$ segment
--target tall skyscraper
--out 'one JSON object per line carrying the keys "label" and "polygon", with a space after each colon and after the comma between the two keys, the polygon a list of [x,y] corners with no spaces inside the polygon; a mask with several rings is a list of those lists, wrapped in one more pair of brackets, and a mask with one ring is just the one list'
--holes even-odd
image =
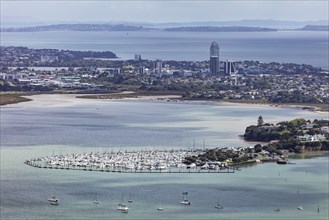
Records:
{"label": "tall skyscraper", "polygon": [[141,59],[141,54],[135,54],[135,61],[140,61]]}
{"label": "tall skyscraper", "polygon": [[154,63],[153,70],[154,68],[154,73],[159,74],[163,73],[162,72],[162,60],[159,59],[155,61]]}
{"label": "tall skyscraper", "polygon": [[217,42],[213,41],[211,44],[210,49],[210,74],[214,76],[220,75],[219,74],[219,70],[220,72],[219,65],[219,47]]}
{"label": "tall skyscraper", "polygon": [[227,75],[232,75],[230,74],[235,73],[235,69],[234,64],[232,61],[227,60],[224,64],[224,74]]}

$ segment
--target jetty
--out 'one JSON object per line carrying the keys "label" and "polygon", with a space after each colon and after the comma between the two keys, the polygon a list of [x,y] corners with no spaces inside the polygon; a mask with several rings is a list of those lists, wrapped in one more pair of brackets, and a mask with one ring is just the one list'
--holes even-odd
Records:
{"label": "jetty", "polygon": [[205,151],[201,149],[191,149],[189,150],[144,150],[128,152],[127,151],[109,152],[96,152],[76,154],[56,155],[49,156],[26,160],[24,163],[33,167],[39,168],[71,170],[92,171],[107,172],[130,173],[235,173],[235,168],[228,166],[228,164],[224,162],[207,162],[201,166],[202,165],[193,163],[189,164],[184,163],[185,158],[199,155]]}

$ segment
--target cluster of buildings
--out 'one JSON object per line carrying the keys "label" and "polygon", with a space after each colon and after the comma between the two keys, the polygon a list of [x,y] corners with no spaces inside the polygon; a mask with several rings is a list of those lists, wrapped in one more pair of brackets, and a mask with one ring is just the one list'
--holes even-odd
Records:
{"label": "cluster of buildings", "polygon": [[138,90],[149,91],[174,91],[183,93],[187,97],[199,99],[240,99],[269,100],[273,102],[318,103],[329,103],[329,76],[328,72],[310,65],[272,62],[264,63],[257,61],[220,61],[220,49],[217,42],[212,42],[210,46],[210,55],[209,60],[201,61],[177,61],[143,60],[141,54],[135,54],[134,59],[128,60],[84,59],[84,56],[103,57],[110,57],[114,55],[109,52],[93,52],[63,51],[48,49],[35,50],[22,47],[1,47],[0,91],[22,91],[23,86],[25,91],[42,89],[53,90],[58,88],[63,89],[83,89],[121,92],[125,90],[131,90],[132,86]]}

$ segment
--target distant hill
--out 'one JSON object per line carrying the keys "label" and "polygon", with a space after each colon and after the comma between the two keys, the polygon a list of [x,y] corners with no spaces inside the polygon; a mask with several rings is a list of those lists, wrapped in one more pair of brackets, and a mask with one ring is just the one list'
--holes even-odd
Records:
{"label": "distant hill", "polygon": [[9,28],[3,28],[2,27],[1,32],[27,32],[48,31],[144,31],[151,30],[154,28],[145,28],[141,26],[122,25],[120,24],[116,25],[106,24],[55,24],[57,25],[36,26],[29,27]]}
{"label": "distant hill", "polygon": [[[192,22],[181,22],[159,23],[135,23],[134,24],[135,25],[139,24],[145,27],[170,28],[177,27],[186,27],[209,26],[214,26],[221,27],[232,26],[255,27],[262,27],[278,29],[294,29],[301,28],[307,25],[328,25],[328,20],[310,21],[296,21],[276,20],[272,20],[250,19],[244,19],[246,20],[220,21],[214,21]],[[134,23],[126,23],[123,22],[123,24],[132,24]]]}
{"label": "distant hill", "polygon": [[258,32],[273,31],[277,31],[277,29],[269,28],[254,27],[238,26],[216,27],[218,26],[200,26],[196,27],[184,27],[166,28],[163,30],[168,31],[174,31],[193,32]]}
{"label": "distant hill", "polygon": [[329,31],[329,25],[307,25],[302,28],[298,30],[313,31]]}
{"label": "distant hill", "polygon": [[[245,19],[243,20],[230,20],[208,21],[201,21],[183,22],[179,21],[173,22],[155,23],[149,22],[127,21],[99,21],[92,20],[88,21],[84,21],[85,24],[92,24],[103,25],[101,24],[114,25],[137,26],[137,27],[141,26],[145,28],[164,28],[200,26],[215,26],[219,27],[232,26],[262,27],[280,29],[294,29],[301,28],[307,25],[328,25],[328,20],[323,20],[313,21],[309,20],[301,21],[281,20],[263,19]],[[80,24],[83,22],[76,20],[70,20],[63,22],[64,21],[47,20],[41,19],[37,17],[15,16],[7,16],[3,15],[5,16],[1,16],[1,28],[17,27],[26,27],[51,25],[64,24]]]}
{"label": "distant hill", "polygon": [[[37,26],[19,27],[15,27],[1,28],[0,31],[3,32],[28,32],[51,31],[151,31],[155,30],[160,31],[167,31],[176,32],[180,31],[185,32],[262,32],[277,31],[281,29],[264,27],[258,26],[234,25],[225,25],[221,26],[217,25],[207,25],[191,26],[187,25],[187,22],[185,26],[166,27],[154,25],[153,27],[149,27],[140,25],[124,24],[113,24],[106,23],[102,24],[61,24],[45,25]],[[301,28],[288,29],[291,30],[318,31],[329,31],[329,25],[306,25]]]}
{"label": "distant hill", "polygon": [[50,31],[147,31],[154,30],[171,31],[200,32],[256,32],[273,31],[277,31],[277,29],[269,28],[256,27],[238,26],[227,26],[223,27],[213,26],[194,26],[192,27],[188,26],[184,27],[162,28],[146,28],[142,26],[124,25],[120,24],[116,25],[106,24],[57,24],[55,25],[38,26],[24,27],[20,27],[2,28],[0,32],[27,32]]}

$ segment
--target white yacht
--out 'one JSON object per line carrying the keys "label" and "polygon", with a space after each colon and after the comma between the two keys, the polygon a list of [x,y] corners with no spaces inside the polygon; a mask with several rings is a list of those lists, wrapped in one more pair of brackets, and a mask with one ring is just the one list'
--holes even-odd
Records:
{"label": "white yacht", "polygon": [[123,212],[130,210],[129,209],[127,205],[123,204],[123,192],[121,198],[121,204],[120,202],[117,206],[117,210],[119,210]]}
{"label": "white yacht", "polygon": [[191,205],[191,202],[189,200],[185,199],[186,200],[182,200],[180,203],[180,204],[185,205]]}
{"label": "white yacht", "polygon": [[[303,205],[301,205],[296,208],[299,210],[304,210],[302,206]],[[297,193],[300,198],[299,190],[297,190]],[[300,203],[298,204],[302,204],[301,200],[299,197]]]}
{"label": "white yacht", "polygon": [[99,200],[97,198],[97,194],[96,192],[95,198],[93,202],[95,204],[99,204]]}
{"label": "white yacht", "polygon": [[49,199],[47,200],[49,201],[51,205],[59,205],[59,199],[58,199],[54,196]]}
{"label": "white yacht", "polygon": [[297,209],[300,210],[304,210],[302,206],[298,206]]}
{"label": "white yacht", "polygon": [[129,209],[127,205],[123,204],[121,204],[121,203],[117,205],[117,210],[126,211],[130,210]]}
{"label": "white yacht", "polygon": [[214,207],[217,209],[223,209],[224,207],[222,205],[218,204]]}
{"label": "white yacht", "polygon": [[182,195],[183,193],[182,201],[181,199],[180,204],[185,205],[191,205],[191,203],[187,198],[188,192],[183,192]]}
{"label": "white yacht", "polygon": [[160,207],[156,209],[159,211],[163,211],[165,209],[161,207]]}
{"label": "white yacht", "polygon": [[99,201],[97,199],[92,202],[95,204],[99,204]]}

